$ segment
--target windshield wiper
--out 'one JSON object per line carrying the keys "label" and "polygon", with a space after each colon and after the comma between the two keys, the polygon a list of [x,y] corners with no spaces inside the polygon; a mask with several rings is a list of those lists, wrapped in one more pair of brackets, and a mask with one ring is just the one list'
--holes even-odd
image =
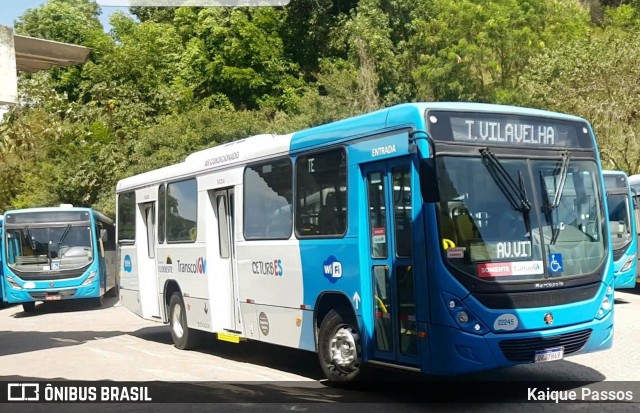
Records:
{"label": "windshield wiper", "polygon": [[522,198],[526,203],[528,209],[520,211],[523,215],[525,226],[527,233],[531,233],[531,227],[529,211],[531,208],[531,203],[527,200],[523,174],[521,170],[518,171],[519,181],[519,188],[520,192],[523,196]]}
{"label": "windshield wiper", "polygon": [[524,184],[524,179],[520,170],[519,175],[519,184],[517,184],[496,156],[491,152],[489,148],[481,148],[480,152],[483,158],[484,164],[487,168],[492,178],[506,198],[513,209],[522,213],[527,212],[531,209],[531,204],[526,195]]}
{"label": "windshield wiper", "polygon": [[562,192],[564,189],[564,185],[567,180],[567,175],[569,175],[569,162],[571,159],[571,152],[565,150],[562,154],[562,165],[560,165],[560,181],[556,187],[556,191],[553,197],[553,202],[546,207],[551,211],[557,208],[560,204],[560,198],[562,198]]}
{"label": "windshield wiper", "polygon": [[559,173],[559,182],[557,183],[552,202],[549,198],[548,190],[543,172],[540,170],[541,187],[545,200],[544,212],[546,220],[551,223],[552,229],[552,236],[549,244],[555,244],[560,232],[563,228],[562,222],[554,226],[552,218],[552,211],[556,209],[560,204],[560,202],[568,174],[571,152],[565,151],[562,155],[562,159],[559,171],[557,166],[553,174],[554,178]]}
{"label": "windshield wiper", "polygon": [[60,246],[66,237],[71,228],[71,224],[68,224],[65,229],[58,242],[58,246],[59,244]]}
{"label": "windshield wiper", "polygon": [[552,211],[551,205],[552,205],[549,199],[548,189],[546,183],[545,177],[543,171],[540,171],[539,174],[540,178],[540,182],[542,194],[544,198],[544,204],[543,209],[547,222],[552,222],[551,215],[551,209]]}
{"label": "windshield wiper", "polygon": [[36,249],[36,245],[35,240],[29,228],[30,227],[25,227],[25,229],[29,238],[29,243],[31,248],[35,253]]}
{"label": "windshield wiper", "polygon": [[527,234],[531,232],[531,225],[529,212],[531,208],[531,204],[527,197],[522,170],[518,171],[518,182],[517,184],[492,151],[488,148],[481,148],[480,152],[483,158],[483,163],[487,168],[492,178],[510,204],[511,208],[518,212],[522,213]]}

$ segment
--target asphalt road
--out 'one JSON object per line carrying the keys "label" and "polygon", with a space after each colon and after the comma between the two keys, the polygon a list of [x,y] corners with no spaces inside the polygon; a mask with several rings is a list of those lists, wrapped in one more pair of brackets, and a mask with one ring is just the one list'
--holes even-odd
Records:
{"label": "asphalt road", "polygon": [[[204,402],[191,404],[166,403],[120,404],[116,403],[82,404],[0,404],[0,412],[140,411],[333,411],[344,409],[372,412],[405,410],[410,411],[511,411],[516,407],[534,411],[640,411],[640,403],[542,403],[522,400],[510,383],[526,381],[542,389],[578,391],[580,386],[587,386],[598,391],[633,391],[635,402],[640,402],[640,289],[616,291],[615,317],[616,329],[613,349],[603,352],[571,357],[561,361],[522,366],[452,379],[443,385],[440,381],[412,374],[392,371],[378,371],[380,381],[360,388],[347,390],[328,386],[324,380],[315,354],[256,342],[234,344],[217,341],[212,337],[198,351],[181,351],[173,347],[168,326],[141,319],[122,307],[113,299],[107,299],[103,308],[95,309],[81,302],[60,302],[40,304],[34,314],[23,313],[21,305],[0,309],[0,382],[36,380],[58,381],[135,381],[158,382],[152,390],[166,400]],[[464,402],[469,394],[497,391],[505,393],[506,404],[491,402],[450,404],[450,400]],[[448,403],[439,403],[440,395],[453,394]],[[572,383],[558,387],[559,382],[572,381]]]}

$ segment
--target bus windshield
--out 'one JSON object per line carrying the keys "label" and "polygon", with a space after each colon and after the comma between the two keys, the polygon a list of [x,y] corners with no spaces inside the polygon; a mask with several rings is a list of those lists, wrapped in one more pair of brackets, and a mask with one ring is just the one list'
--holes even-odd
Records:
{"label": "bus windshield", "polygon": [[554,159],[528,159],[489,154],[482,152],[479,157],[447,156],[437,157],[437,163],[440,193],[439,214],[439,226],[444,258],[455,268],[471,276],[488,281],[528,281],[549,278],[559,279],[591,273],[597,270],[605,258],[604,216],[598,190],[598,166],[594,160],[575,160],[567,153]]}
{"label": "bus windshield", "polygon": [[33,227],[29,226],[6,228],[6,248],[7,264],[16,270],[28,272],[37,272],[76,269],[86,266],[93,261],[93,253],[90,227],[85,225],[75,225],[69,224],[65,226],[48,227],[40,226]]}
{"label": "bus windshield", "polygon": [[609,194],[607,200],[609,215],[610,229],[612,240],[612,246],[613,250],[618,250],[624,248],[631,242],[632,238],[630,220],[630,209],[629,207],[628,194]]}

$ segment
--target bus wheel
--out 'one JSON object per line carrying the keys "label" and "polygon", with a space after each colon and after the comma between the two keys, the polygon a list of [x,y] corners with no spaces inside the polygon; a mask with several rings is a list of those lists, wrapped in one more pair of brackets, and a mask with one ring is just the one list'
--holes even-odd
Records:
{"label": "bus wheel", "polygon": [[200,331],[188,328],[186,312],[184,302],[179,292],[176,292],[171,296],[169,308],[169,319],[172,337],[175,347],[182,350],[186,350],[194,348],[199,344],[201,337]]}
{"label": "bus wheel", "polygon": [[26,302],[22,304],[23,310],[25,312],[34,312],[36,303],[34,302]]}
{"label": "bus wheel", "polygon": [[347,383],[363,377],[362,350],[359,331],[355,324],[344,317],[345,312],[331,310],[324,318],[320,327],[318,335],[318,353],[322,369],[326,377],[331,381],[337,383]]}

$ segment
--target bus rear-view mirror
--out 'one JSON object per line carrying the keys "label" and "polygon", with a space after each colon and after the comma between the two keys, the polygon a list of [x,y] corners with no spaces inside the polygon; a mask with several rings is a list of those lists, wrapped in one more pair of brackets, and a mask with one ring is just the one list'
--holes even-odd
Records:
{"label": "bus rear-view mirror", "polygon": [[423,202],[428,203],[436,203],[440,201],[435,163],[435,158],[428,158],[420,160],[420,186]]}
{"label": "bus rear-view mirror", "polygon": [[100,232],[100,238],[103,242],[107,242],[108,240],[108,233],[106,229],[101,229]]}

